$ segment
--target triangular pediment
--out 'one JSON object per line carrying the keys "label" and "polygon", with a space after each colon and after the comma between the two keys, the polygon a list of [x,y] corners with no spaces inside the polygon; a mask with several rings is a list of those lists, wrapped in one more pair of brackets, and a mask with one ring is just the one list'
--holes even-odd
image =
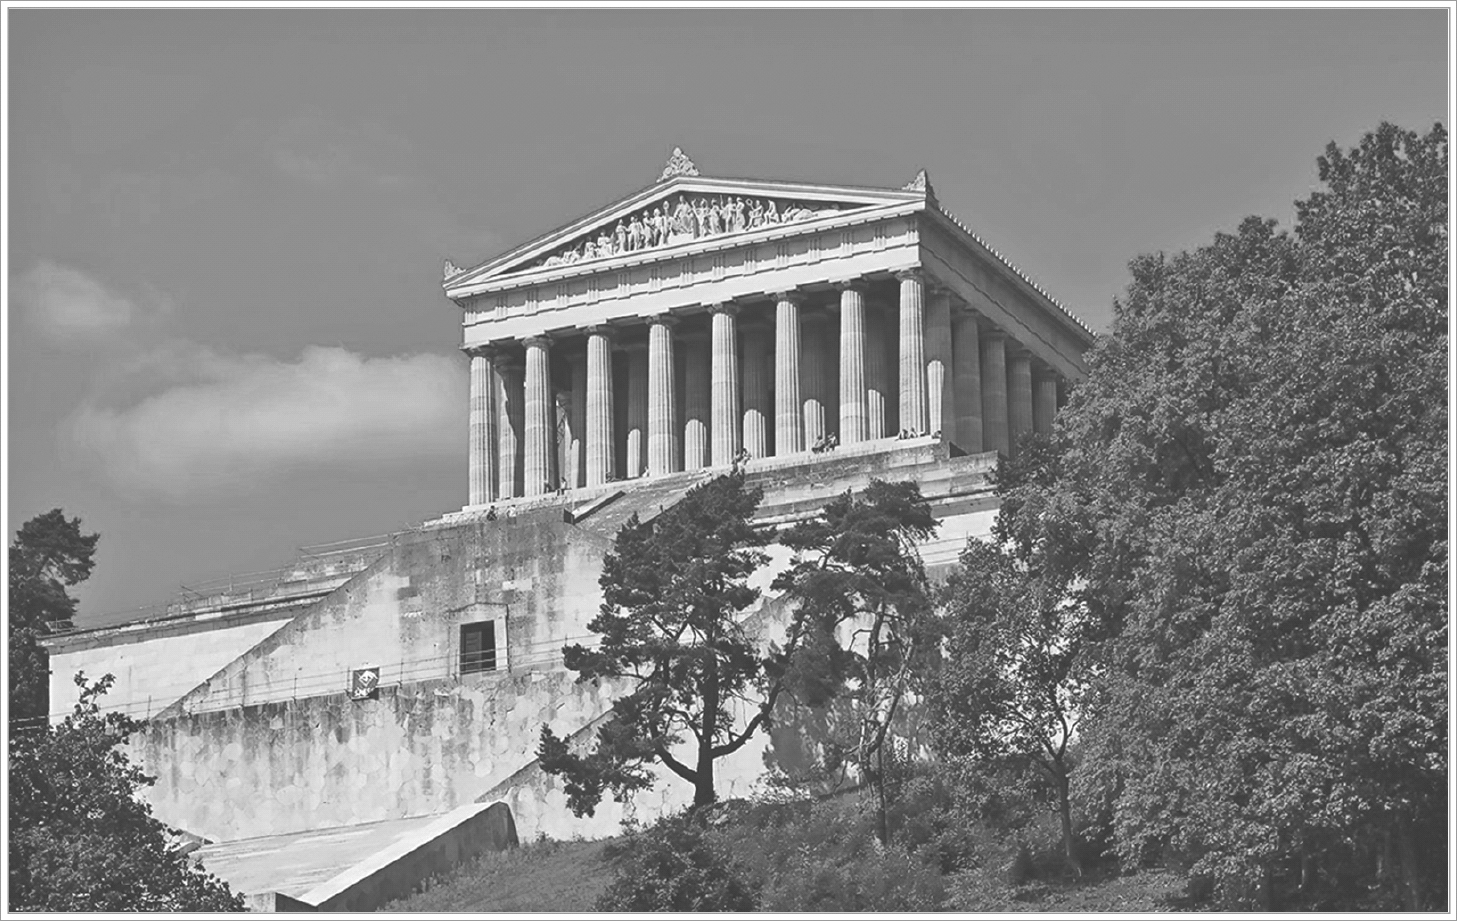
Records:
{"label": "triangular pediment", "polygon": [[445,285],[447,296],[458,296],[489,282],[557,270],[572,270],[653,255],[659,252],[800,225],[818,225],[824,220],[874,209],[925,202],[924,190],[896,190],[770,181],[723,179],[678,174],[493,259],[466,270],[447,263]]}

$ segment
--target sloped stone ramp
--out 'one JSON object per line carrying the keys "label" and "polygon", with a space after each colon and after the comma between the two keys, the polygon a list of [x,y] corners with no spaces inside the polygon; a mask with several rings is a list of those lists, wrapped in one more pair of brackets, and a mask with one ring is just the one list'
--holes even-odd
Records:
{"label": "sloped stone ramp", "polygon": [[269,912],[369,911],[412,892],[420,883],[482,853],[517,846],[515,823],[508,805],[498,802],[467,804],[442,815],[410,818],[207,845],[196,852],[206,870],[225,880],[233,890],[244,894],[249,910]]}

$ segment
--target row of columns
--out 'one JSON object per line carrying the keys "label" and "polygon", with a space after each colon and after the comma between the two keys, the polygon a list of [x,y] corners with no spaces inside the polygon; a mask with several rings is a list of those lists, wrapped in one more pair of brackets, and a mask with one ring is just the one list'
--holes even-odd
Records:
{"label": "row of columns", "polygon": [[[626,347],[625,470],[616,471],[613,332],[604,326],[587,329],[585,360],[574,360],[559,444],[556,440],[559,410],[552,390],[551,340],[543,335],[526,339],[524,365],[489,347],[471,351],[470,504],[554,491],[561,486],[597,486],[610,480],[729,465],[742,452],[762,458],[773,456],[793,455],[823,444],[833,431],[842,445],[896,435],[940,433],[971,454],[991,449],[1010,454],[1023,432],[1049,431],[1058,406],[1057,378],[1048,371],[1034,374],[1032,355],[1024,349],[1011,349],[1000,330],[983,330],[975,312],[952,312],[951,294],[916,270],[900,273],[893,392],[890,354],[867,309],[867,286],[858,280],[839,284],[837,338],[828,312],[807,309],[797,291],[775,295],[772,328],[757,323],[740,328],[740,307],[712,305],[709,335],[677,333],[678,319],[665,315],[651,319],[646,343]],[[682,394],[676,379],[679,349],[684,352]]]}

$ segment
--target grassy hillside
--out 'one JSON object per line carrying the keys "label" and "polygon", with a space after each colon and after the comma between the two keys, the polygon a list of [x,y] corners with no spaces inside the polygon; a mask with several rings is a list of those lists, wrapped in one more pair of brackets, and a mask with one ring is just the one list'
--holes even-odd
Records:
{"label": "grassy hillside", "polygon": [[[1169,871],[1149,871],[1122,877],[1105,866],[1091,868],[1083,879],[1028,865],[1013,873],[1006,859],[1011,843],[984,840],[973,849],[985,856],[955,868],[936,858],[934,847],[877,849],[855,801],[761,807],[726,803],[708,832],[758,898],[761,911],[818,911],[1151,912],[1184,909],[1185,878]],[[633,844],[630,836],[598,841],[539,841],[505,853],[489,854],[431,882],[426,890],[383,907],[386,912],[591,912],[614,878],[614,857]]]}
{"label": "grassy hillside", "polygon": [[410,897],[384,905],[380,910],[390,912],[589,912],[612,878],[612,869],[604,854],[608,841],[574,842],[540,841],[506,852],[487,854],[431,881],[427,889]]}

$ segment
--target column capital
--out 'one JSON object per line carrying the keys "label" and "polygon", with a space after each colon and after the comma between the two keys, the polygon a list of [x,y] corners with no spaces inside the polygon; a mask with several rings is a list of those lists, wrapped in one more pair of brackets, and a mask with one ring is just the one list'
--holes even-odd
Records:
{"label": "column capital", "polygon": [[534,347],[549,348],[553,340],[551,335],[545,333],[541,333],[526,337],[522,341],[524,346],[529,347],[536,346]]}
{"label": "column capital", "polygon": [[980,336],[983,341],[993,341],[1008,340],[1007,334],[999,327],[995,325],[990,325],[979,330]]}
{"label": "column capital", "polygon": [[924,283],[927,276],[926,272],[920,266],[916,266],[900,270],[894,273],[894,277],[899,281],[912,280],[919,281]]}
{"label": "column capital", "polygon": [[671,328],[677,326],[680,322],[679,318],[670,314],[665,314],[651,315],[648,319],[649,325],[659,325]]}
{"label": "column capital", "polygon": [[501,349],[493,343],[482,343],[471,345],[463,345],[461,349],[465,354],[472,358],[481,357],[479,358],[494,359],[501,357],[502,353]]}
{"label": "column capital", "polygon": [[866,292],[869,286],[869,281],[863,277],[858,277],[836,280],[831,283],[835,290],[840,291],[858,291],[862,293]]}
{"label": "column capital", "polygon": [[1030,360],[1034,357],[1032,351],[1028,348],[1015,340],[1008,338],[1006,346],[1006,351],[1008,359],[1025,359]]}
{"label": "column capital", "polygon": [[737,305],[731,302],[720,302],[707,305],[707,309],[710,314],[724,314],[732,317],[737,315],[741,312],[741,308]]}
{"label": "column capital", "polygon": [[806,298],[803,292],[796,289],[789,289],[770,293],[777,303],[786,302],[801,305],[805,302]]}
{"label": "column capital", "polygon": [[927,275],[925,281],[927,293],[933,297],[942,297],[950,299],[955,291],[948,285],[934,276]]}
{"label": "column capital", "polygon": [[617,328],[606,324],[593,324],[584,328],[588,335],[602,336],[610,342],[617,337],[619,332]]}

